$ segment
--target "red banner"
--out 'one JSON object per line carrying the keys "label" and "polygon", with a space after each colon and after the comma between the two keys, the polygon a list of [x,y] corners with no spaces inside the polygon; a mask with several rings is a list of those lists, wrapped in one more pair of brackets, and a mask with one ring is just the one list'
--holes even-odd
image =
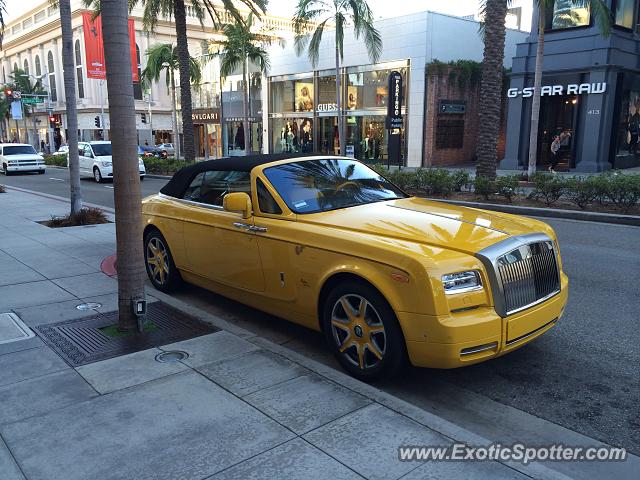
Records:
{"label": "red banner", "polygon": [[[97,79],[106,79],[106,69],[104,55],[103,41],[101,19],[99,16],[92,20],[92,12],[83,12],[83,26],[85,46],[87,77]],[[130,52],[133,80],[135,82],[139,82],[137,59],[135,43],[135,29],[133,19],[128,19],[128,23],[130,47]]]}

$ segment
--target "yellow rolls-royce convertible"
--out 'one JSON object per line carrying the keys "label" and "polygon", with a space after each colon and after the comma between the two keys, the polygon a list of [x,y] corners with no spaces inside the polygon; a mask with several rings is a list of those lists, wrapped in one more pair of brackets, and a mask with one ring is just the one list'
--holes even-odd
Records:
{"label": "yellow rolls-royce convertible", "polygon": [[160,193],[143,200],[145,262],[148,275],[155,288],[169,293],[184,280],[296,323],[323,332],[342,366],[359,379],[372,380],[394,375],[406,360],[419,367],[454,368],[494,358],[519,348],[549,330],[562,315],[568,296],[568,278],[564,275],[555,231],[544,222],[512,215],[460,207],[410,196],[368,167],[353,159],[329,156],[304,156],[265,155],[222,159],[193,164],[177,172]]}

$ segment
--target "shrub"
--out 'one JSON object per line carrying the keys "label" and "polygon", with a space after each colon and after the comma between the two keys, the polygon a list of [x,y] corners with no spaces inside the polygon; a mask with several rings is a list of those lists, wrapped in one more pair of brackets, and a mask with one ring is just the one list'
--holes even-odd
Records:
{"label": "shrub", "polygon": [[144,159],[145,168],[148,174],[167,175],[172,175],[182,168],[188,165],[188,162],[171,157],[166,158],[166,159],[154,157],[148,157]]}
{"label": "shrub", "polygon": [[470,174],[465,170],[455,170],[451,175],[451,179],[452,187],[453,191],[457,192],[461,192],[465,186],[468,190],[470,184],[472,183]]}
{"label": "shrub", "polygon": [[519,176],[501,176],[497,177],[494,183],[494,189],[496,194],[506,199],[508,203],[511,203],[514,196],[517,194],[519,186]]}
{"label": "shrub", "polygon": [[566,180],[566,190],[565,194],[569,201],[584,210],[600,197],[604,194],[604,183],[601,176],[592,176],[590,177],[574,177]]}
{"label": "shrub", "polygon": [[47,227],[56,228],[75,226],[90,225],[108,223],[108,220],[105,214],[102,210],[97,208],[88,207],[81,209],[77,214],[71,214],[61,217],[52,216],[51,220],[46,223]]}
{"label": "shrub", "polygon": [[493,179],[483,176],[476,176],[474,183],[474,190],[476,194],[482,197],[486,200],[495,192],[495,182]]}
{"label": "shrub", "polygon": [[541,200],[549,207],[553,206],[563,195],[566,190],[566,181],[557,175],[552,175],[538,172],[532,177],[533,185],[533,191],[530,195],[530,198]]}
{"label": "shrub", "polygon": [[389,170],[385,175],[386,178],[396,185],[402,189],[416,188],[416,179],[415,181],[416,173],[414,172],[405,171],[401,170]]}
{"label": "shrub", "polygon": [[631,175],[612,174],[603,176],[604,182],[604,197],[610,201],[618,210],[627,213],[640,201],[640,177],[636,175]]}
{"label": "shrub", "polygon": [[5,185],[1,185],[0,183],[0,193],[6,193],[6,190],[4,186]]}
{"label": "shrub", "polygon": [[416,184],[415,188],[422,190],[429,195],[436,195],[447,196],[453,191],[453,179],[447,170],[441,169],[435,169],[429,168],[427,169],[421,169],[417,170],[415,180]]}
{"label": "shrub", "polygon": [[67,167],[67,156],[65,155],[44,155],[44,157],[45,165],[63,167]]}

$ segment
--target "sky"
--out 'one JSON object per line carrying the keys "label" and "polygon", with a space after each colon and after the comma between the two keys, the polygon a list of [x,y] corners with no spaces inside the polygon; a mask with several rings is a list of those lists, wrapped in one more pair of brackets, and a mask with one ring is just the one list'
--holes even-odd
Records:
{"label": "sky", "polygon": [[[480,0],[367,0],[376,18],[385,18],[402,15],[419,11],[429,10],[459,16],[472,15],[478,13]],[[6,0],[7,12],[5,20],[10,20],[12,16],[16,16],[40,4],[42,0]],[[296,0],[269,0],[268,12],[278,16],[288,17],[292,16]],[[530,21],[532,0],[520,0],[513,3],[522,5],[526,9],[522,19]]]}

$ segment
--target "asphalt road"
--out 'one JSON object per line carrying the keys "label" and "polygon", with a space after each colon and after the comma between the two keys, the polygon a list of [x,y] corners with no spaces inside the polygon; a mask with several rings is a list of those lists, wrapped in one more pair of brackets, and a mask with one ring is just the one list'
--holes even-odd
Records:
{"label": "asphalt road", "polygon": [[[9,185],[68,198],[69,194],[69,175],[66,169],[48,167],[44,175],[30,173],[16,174],[6,177],[0,173],[0,184]],[[105,183],[97,184],[91,177],[81,178],[82,195],[85,202],[114,208],[113,189],[113,185],[108,179]],[[168,182],[163,179],[146,178],[142,183],[142,193],[143,197],[156,193]]]}
{"label": "asphalt road", "polygon": [[[410,368],[398,379],[377,386],[384,390],[463,426],[487,438],[502,441],[528,441],[539,445],[552,442],[577,443],[575,432],[612,444],[626,447],[630,451],[640,455],[640,287],[640,228],[564,220],[544,219],[555,228],[559,236],[565,270],[570,277],[570,297],[565,316],[550,332],[520,350],[495,360],[457,370],[437,370]],[[322,337],[318,334],[198,288],[187,285],[176,297],[322,362],[339,368],[324,348]],[[50,169],[43,175],[0,177],[1,183],[61,196],[68,196],[67,171]],[[85,201],[113,207],[113,192],[109,184],[101,185],[88,180],[82,182]],[[148,178],[143,182],[143,192],[149,194],[157,191],[166,181]]]}

